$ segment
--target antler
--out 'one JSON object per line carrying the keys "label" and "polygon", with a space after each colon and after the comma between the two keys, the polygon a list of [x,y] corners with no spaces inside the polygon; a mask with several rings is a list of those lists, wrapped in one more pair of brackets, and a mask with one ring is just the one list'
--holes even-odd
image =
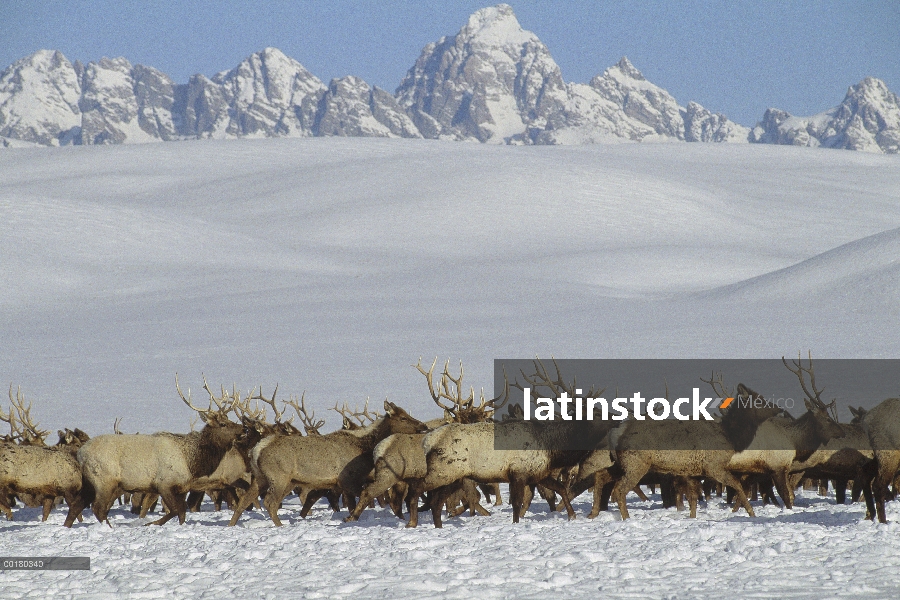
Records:
{"label": "antler", "polygon": [[[816,404],[821,408],[827,408],[820,398],[822,393],[824,392],[824,388],[820,390],[816,388],[815,379],[811,355],[811,351],[809,351],[808,362],[809,360],[809,367],[805,369],[802,365],[802,358],[798,352],[798,361],[792,361],[796,369],[790,367],[783,356],[782,361],[787,368],[798,377],[802,388],[808,399]],[[808,374],[810,378],[810,384],[814,393],[811,393],[808,389],[805,382],[804,373]]]}
{"label": "antler", "polygon": [[[8,423],[10,427],[10,434],[5,437],[7,440],[14,443],[22,440],[22,430],[15,424],[17,423],[14,410],[13,410],[12,406],[8,414],[3,413],[2,409],[0,409],[0,421]],[[12,385],[11,383],[10,392],[10,398],[12,401]]]}
{"label": "antler", "polygon": [[308,412],[305,406],[305,391],[301,397],[299,406],[296,399],[293,395],[289,401],[285,401],[284,403],[293,407],[299,417],[307,435],[320,435],[319,428],[325,424],[325,419],[315,421],[314,411]]}
{"label": "antler", "polygon": [[[444,410],[449,412],[454,415],[461,409],[465,402],[458,393],[457,397],[455,398],[449,394],[446,378],[448,376],[449,358],[446,364],[436,393],[433,383],[433,371],[436,365],[437,356],[427,372],[421,365],[421,356],[418,362],[414,367],[425,376],[429,389],[431,395],[435,403]],[[445,405],[441,401],[442,398],[446,399],[453,403],[453,407]],[[460,376],[457,382],[457,390],[459,393],[459,384],[462,378],[462,364]],[[474,398],[474,389],[468,400],[470,403]]]}
{"label": "antler", "polygon": [[[568,385],[564,382],[561,374],[561,370],[555,358],[551,357],[556,371],[556,379],[551,379],[542,361],[536,356],[534,360],[535,372],[533,375],[529,376],[522,371],[520,372],[525,380],[531,387],[535,389],[543,387],[549,390],[552,396],[557,397],[561,396],[563,391],[571,397],[586,395],[589,396],[597,396],[603,393],[604,389],[597,390],[593,387],[581,394],[576,393],[577,389],[577,380],[573,379],[572,384]],[[524,386],[517,381],[512,386],[522,390]]]}
{"label": "antler", "polygon": [[700,380],[710,385],[717,397],[722,398],[734,397],[734,392],[728,389],[725,384],[722,372],[717,373],[712,372],[709,380],[703,379],[701,376]]}
{"label": "antler", "polygon": [[[238,395],[235,404],[235,411],[241,413],[241,415],[253,420],[267,423],[265,407],[259,407],[259,401],[272,406],[275,417],[274,422],[279,424],[285,409],[279,411],[275,402],[277,394],[278,386],[277,384],[271,398],[267,399],[262,394],[262,386],[259,386],[260,393],[256,394],[256,388],[250,391],[245,399],[240,400]],[[250,406],[250,400],[256,400],[256,408],[252,409]],[[288,423],[292,419],[288,419]]]}
{"label": "antler", "polygon": [[[235,405],[240,401],[240,396],[235,389],[230,396],[225,390],[223,385],[221,398],[217,398],[212,392],[204,375],[202,375],[204,383],[203,387],[208,393],[210,397],[209,407],[206,409],[199,408],[193,405],[191,401],[190,387],[186,398],[179,386],[177,372],[175,378],[177,392],[181,398],[192,410],[196,411],[203,422],[208,423],[210,419],[227,420],[229,411],[230,413],[235,409]],[[216,406],[215,410],[213,407],[214,403]]]}
{"label": "antler", "polygon": [[380,415],[376,410],[373,412],[369,410],[369,398],[367,398],[363,411],[350,409],[346,402],[342,407],[338,407],[337,403],[331,408],[343,416],[342,417],[351,423],[355,420],[357,424],[361,427],[369,425],[375,422]]}
{"label": "antler", "polygon": [[[30,414],[31,406],[30,400],[26,408],[25,403],[25,399],[20,387],[17,387],[16,398],[14,399],[12,393],[12,383],[9,390],[9,396],[12,406],[9,415],[9,419],[2,419],[10,424],[11,430],[13,430],[13,421],[17,420],[23,427],[18,429],[18,435],[21,443],[36,445],[44,445],[44,441],[49,432],[47,431],[38,429],[38,423],[33,422]],[[15,408],[15,415],[12,413]],[[16,431],[11,431],[15,435]]]}
{"label": "antler", "polygon": [[[437,357],[428,371],[421,367],[421,356],[415,368],[425,376],[431,396],[437,405],[450,415],[452,421],[463,423],[472,423],[487,420],[497,410],[503,407],[508,402],[509,394],[509,384],[504,370],[504,377],[505,383],[504,392],[489,401],[485,398],[483,388],[481,391],[479,404],[474,406],[475,392],[471,386],[467,397],[463,396],[463,387],[464,367],[460,360],[459,377],[453,377],[449,372],[449,358],[445,365],[436,390],[433,381],[433,371],[436,365]],[[441,401],[442,399],[450,401],[453,405],[449,406]],[[502,399],[501,404],[496,403]]]}

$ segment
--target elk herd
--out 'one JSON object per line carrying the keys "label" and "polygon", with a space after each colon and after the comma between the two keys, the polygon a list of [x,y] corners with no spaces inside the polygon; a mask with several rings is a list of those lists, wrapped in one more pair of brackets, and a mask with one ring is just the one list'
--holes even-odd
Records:
{"label": "elk herd", "polygon": [[[51,447],[44,442],[49,433],[38,428],[20,389],[9,391],[10,409],[0,415],[11,431],[0,439],[0,508],[11,521],[16,503],[43,508],[43,521],[63,501],[69,506],[64,525],[70,528],[88,506],[99,521],[105,523],[115,502],[132,504],[131,511],[143,517],[161,500],[164,515],[151,523],[161,525],[176,517],[183,525],[188,511],[198,511],[206,494],[219,510],[224,501],[233,512],[229,525],[236,525],[246,509],[265,511],[277,527],[283,525],[278,513],[287,495],[296,493],[305,518],[315,503],[325,497],[333,511],[348,510],[344,521],[355,521],[377,501],[403,520],[405,505],[409,527],[417,527],[419,510],[431,510],[435,527],[441,527],[443,515],[491,514],[481,503],[500,505],[500,482],[508,485],[513,522],[519,522],[537,492],[556,510],[558,500],[573,520],[572,500],[589,489],[593,491],[592,519],[614,501],[623,520],[629,517],[626,495],[633,492],[646,499],[640,486],[659,486],[664,506],[681,509],[686,498],[694,518],[698,501],[717,493],[753,517],[752,497],[793,508],[795,489],[805,481],[833,482],[837,503],[844,503],[849,485],[853,502],[864,495],[867,518],[886,522],[885,507],[900,466],[900,398],[889,398],[868,411],[851,407],[852,423],[838,423],[835,405],[823,403],[810,359],[783,363],[799,378],[807,412],[795,418],[741,383],[730,395],[721,376],[707,380],[719,396],[738,398],[712,422],[645,419],[535,422],[523,420],[520,406],[509,402],[511,387],[528,387],[547,397],[576,396],[575,383],[564,381],[557,364],[553,377],[540,359],[534,360],[534,372],[505,387],[495,399],[464,391],[462,364],[456,377],[450,374],[449,361],[435,382],[436,359],[429,369],[417,364],[433,401],[443,412],[443,418],[422,422],[386,399],[382,415],[366,406],[361,411],[335,405],[344,427],[326,434],[319,431],[325,423],[306,408],[305,398],[277,401],[277,386],[269,399],[256,389],[245,395],[234,388],[216,393],[203,379],[209,406],[197,406],[175,378],[177,394],[202,420],[202,429],[188,433],[123,434],[119,431],[91,438],[80,429],[59,431],[59,441]],[[575,448],[565,442],[574,439],[586,441]],[[509,450],[496,440],[515,440]]]}

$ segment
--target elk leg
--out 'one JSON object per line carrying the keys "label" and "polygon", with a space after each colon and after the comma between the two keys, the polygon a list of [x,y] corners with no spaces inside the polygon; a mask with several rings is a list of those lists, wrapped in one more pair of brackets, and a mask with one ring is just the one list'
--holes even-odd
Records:
{"label": "elk leg", "polygon": [[418,521],[418,514],[419,508],[418,503],[418,499],[424,492],[424,480],[417,478],[409,481],[409,489],[408,496],[411,500],[408,507],[410,517],[406,527],[409,528],[413,528],[417,527]]}
{"label": "elk leg", "polygon": [[235,526],[238,520],[243,511],[258,498],[260,492],[258,479],[253,476],[249,487],[239,499],[235,507],[230,521],[229,522],[229,526]]}
{"label": "elk leg", "polygon": [[593,474],[593,498],[592,509],[588,516],[591,519],[595,518],[601,513],[602,496],[603,490],[605,485],[613,480],[613,478],[608,469],[603,469]]}
{"label": "elk leg", "polygon": [[117,491],[114,487],[113,489],[97,490],[95,493],[95,498],[92,504],[92,511],[100,523],[105,522],[112,527],[108,519],[108,513],[118,496]]}
{"label": "elk leg", "polygon": [[177,493],[173,489],[159,490],[163,502],[167,508],[168,512],[161,518],[148,524],[149,525],[163,525],[173,518],[177,516],[179,520],[179,524],[184,524],[186,520],[187,506],[185,493]]}
{"label": "elk leg", "polygon": [[786,469],[777,471],[772,476],[776,489],[784,504],[784,508],[793,509],[793,491],[788,484],[788,472]]}
{"label": "elk leg", "polygon": [[54,497],[44,497],[42,501],[42,522],[44,522],[48,519],[54,505]]}
{"label": "elk leg", "polygon": [[848,479],[837,479],[832,483],[834,483],[835,493],[835,498],[836,504],[844,505],[846,501],[846,495]]}
{"label": "elk leg", "polygon": [[[648,498],[644,492],[640,489],[640,484],[636,484],[631,491],[635,493],[641,501],[648,501]],[[653,487],[655,490],[655,483]]]}
{"label": "elk leg", "polygon": [[476,512],[483,516],[490,516],[491,513],[484,508],[480,503],[481,498],[478,491],[478,487],[472,479],[466,479],[463,483],[463,492],[464,498],[463,503],[470,511],[470,516],[475,516]]}
{"label": "elk leg", "polygon": [[140,518],[145,518],[149,512],[155,511],[155,507],[159,500],[159,495],[152,493],[145,493],[141,495],[140,510],[139,514]]}
{"label": "elk leg", "polygon": [[140,492],[135,493],[130,495],[131,505],[130,511],[132,514],[139,515],[141,514],[141,508],[144,494]]}
{"label": "elk leg", "polygon": [[733,511],[735,511],[740,507],[744,507],[750,517],[755,517],[755,514],[746,494],[745,495],[743,487],[736,477],[729,471],[722,469],[709,475],[719,481],[724,485],[733,488],[735,493],[736,501]]}
{"label": "elk leg", "polygon": [[[530,509],[530,506],[533,499],[535,490],[532,485],[526,485],[523,490],[522,501],[522,506],[521,510],[524,512]],[[511,505],[513,500],[510,500]]]}
{"label": "elk leg", "polygon": [[555,490],[546,485],[538,484],[536,487],[538,493],[548,504],[549,508],[549,512],[554,512],[559,509],[557,504]]}
{"label": "elk leg", "polygon": [[203,499],[205,495],[203,491],[191,491],[187,498],[187,505],[191,513],[200,512]]}
{"label": "elk leg", "polygon": [[75,520],[81,516],[81,512],[85,509],[85,500],[82,491],[80,490],[76,492],[69,492],[66,496],[66,500],[69,506],[69,509],[64,523],[64,527],[71,528]]}
{"label": "elk leg", "polygon": [[12,501],[12,497],[8,490],[4,488],[0,488],[0,508],[6,515],[8,521],[13,521],[13,514],[11,508]]}
{"label": "elk leg", "polygon": [[311,490],[305,498],[300,514],[301,518],[306,518],[312,507],[316,502],[327,494],[328,490]]}
{"label": "elk leg", "polygon": [[[277,514],[283,500],[290,491],[292,487],[289,481],[280,485],[271,481],[263,503],[273,522],[276,526],[281,527],[282,523]],[[310,499],[308,495],[307,501]]]}
{"label": "elk leg", "polygon": [[521,517],[527,510],[524,506],[525,493],[526,489],[530,489],[530,486],[526,485],[525,480],[515,476],[510,476],[509,486],[510,488],[510,503],[513,508],[513,523],[518,523]]}
{"label": "elk leg", "polygon": [[619,468],[623,471],[623,475],[615,484],[612,491],[612,496],[616,501],[620,511],[621,518],[624,520],[629,518],[629,514],[626,502],[626,497],[629,490],[632,490],[650,469],[650,461],[632,453],[625,453],[620,456],[619,463]]}
{"label": "elk leg", "polygon": [[442,486],[431,491],[431,510],[433,518],[434,528],[442,528],[442,520],[441,513],[448,497],[453,490],[454,484],[451,484],[447,486]]}
{"label": "elk leg", "polygon": [[539,490],[543,487],[559,494],[565,507],[567,512],[568,520],[574,520],[576,517],[575,511],[571,505],[568,492],[566,486],[555,479],[548,477],[541,481],[538,488]]}

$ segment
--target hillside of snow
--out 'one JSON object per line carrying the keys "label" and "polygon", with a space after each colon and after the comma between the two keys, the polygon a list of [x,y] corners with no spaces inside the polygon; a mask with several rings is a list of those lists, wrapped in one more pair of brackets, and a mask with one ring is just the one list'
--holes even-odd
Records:
{"label": "hillside of snow", "polygon": [[[185,142],[147,145],[9,149],[0,154],[0,381],[21,387],[43,429],[80,426],[91,434],[111,433],[115,416],[124,432],[187,431],[193,413],[177,398],[175,376],[202,401],[202,379],[246,390],[260,384],[267,395],[279,384],[279,397],[303,393],[328,432],[341,422],[329,406],[389,398],[423,419],[440,415],[414,365],[418,359],[464,361],[466,385],[490,387],[495,357],[614,358],[775,358],[811,349],[815,358],[899,357],[900,169],[894,156],[763,145],[633,144],[582,146],[502,146],[394,139],[303,138]],[[333,597],[542,596],[549,592],[581,597],[712,598],[726,592],[798,598],[891,597],[899,585],[897,525],[864,523],[861,504],[838,506],[809,492],[792,511],[757,505],[755,520],[712,500],[695,521],[661,506],[658,495],[632,506],[633,519],[622,523],[614,510],[588,522],[589,493],[575,501],[579,519],[571,524],[538,501],[522,523],[513,526],[508,505],[488,517],[462,517],[434,531],[429,515],[411,532],[385,510],[369,511],[360,523],[345,525],[322,504],[305,522],[289,497],[281,530],[257,513],[244,514],[238,527],[226,529],[227,513],[190,514],[187,525],[147,528],[127,511],[114,509],[112,530],[85,512],[85,523],[66,531],[60,509],[44,524],[37,509],[16,509],[16,521],[0,523],[5,555],[91,555],[92,572],[0,572],[0,597],[219,597],[226,595]],[[888,504],[888,520],[900,520],[897,503]]]}
{"label": "hillside of snow", "polygon": [[186,429],[189,413],[174,392],[174,374],[197,390],[202,372],[214,384],[279,387],[282,394],[306,394],[313,408],[388,398],[429,416],[437,413],[420,374],[411,367],[420,357],[463,360],[468,385],[490,386],[493,358],[776,357],[808,349],[821,358],[895,357],[900,349],[896,338],[900,210],[900,172],[893,157],[761,146],[623,145],[554,148],[496,147],[417,140],[331,139],[190,142],[106,148],[18,149],[0,154],[0,230],[5,241],[0,270],[2,380],[22,387],[44,425],[108,432],[114,416],[124,416],[123,430]]}

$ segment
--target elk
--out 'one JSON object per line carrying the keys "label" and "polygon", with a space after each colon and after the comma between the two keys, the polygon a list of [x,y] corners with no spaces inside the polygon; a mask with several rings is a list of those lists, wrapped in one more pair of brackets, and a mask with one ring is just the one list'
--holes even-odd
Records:
{"label": "elk", "polygon": [[[426,435],[423,441],[427,467],[426,477],[414,481],[413,493],[418,494],[433,490],[432,509],[434,527],[441,527],[440,509],[442,498],[454,491],[453,485],[466,478],[481,482],[507,481],[510,485],[510,503],[513,508],[513,522],[517,524],[523,512],[525,485],[541,484],[560,493],[570,519],[575,517],[565,486],[556,479],[561,470],[574,467],[590,450],[553,450],[566,447],[571,440],[588,441],[588,447],[596,444],[608,430],[608,424],[603,421],[556,421],[549,423],[511,420],[497,423],[448,424]],[[536,374],[531,377],[523,375],[532,385],[544,386],[557,396],[564,392],[574,392],[574,384],[567,387],[556,364],[556,380],[551,378],[538,358],[535,362]],[[512,441],[516,450],[495,450],[495,437]],[[418,507],[413,503],[407,527],[416,527],[418,522]]]}
{"label": "elk", "polygon": [[[612,496],[616,501],[623,519],[627,519],[629,515],[624,495],[636,485],[648,471],[684,477],[705,477],[714,479],[735,489],[737,500],[735,510],[742,506],[753,517],[754,513],[741,484],[731,467],[731,461],[736,452],[750,444],[761,425],[782,412],[776,406],[759,406],[750,402],[738,402],[727,409],[720,421],[629,420],[613,431],[609,438],[610,452],[622,474],[612,490]],[[739,383],[737,398],[762,398],[757,394]]]}
{"label": "elk", "polygon": [[[900,469],[900,398],[888,398],[862,415],[861,425],[868,437],[874,456],[874,479],[872,483],[872,490],[879,523],[886,523],[885,502],[889,494],[888,487],[894,479]],[[871,519],[871,514],[866,516]]]}
{"label": "elk", "polygon": [[[276,434],[263,439],[251,450],[251,466],[256,484],[265,497],[264,505],[276,526],[282,526],[277,514],[280,503],[291,489],[299,485],[305,490],[328,490],[336,486],[356,498],[372,469],[372,450],[381,440],[394,433],[413,433],[425,431],[425,425],[411,416],[399,406],[385,400],[385,415],[377,419],[373,424],[353,431],[339,430],[325,435],[311,436],[288,436]],[[249,491],[235,509],[230,525],[235,525],[244,507]],[[304,506],[300,516],[305,517],[311,507],[308,498],[304,498]]]}
{"label": "elk", "polygon": [[[419,499],[410,494],[409,481],[425,477],[427,468],[423,446],[424,433],[411,434],[395,434],[385,439],[376,446],[373,453],[374,469],[373,480],[364,487],[356,506],[346,518],[345,522],[356,521],[372,499],[393,490],[391,507],[398,518],[402,518],[402,503],[405,498],[408,508]],[[462,383],[464,372],[461,362],[459,378],[449,374],[449,359],[445,365],[438,386],[434,385],[433,374],[437,359],[427,371],[421,366],[421,356],[419,362],[414,366],[426,379],[432,399],[439,408],[443,409],[445,417],[434,424],[441,426],[447,423],[468,423],[485,421],[508,401],[508,394],[501,405],[496,404],[502,396],[487,401],[482,392],[479,404],[474,404],[474,389],[470,389],[469,397],[464,397]],[[463,503],[470,511],[485,515],[491,514],[480,504],[474,485],[470,482],[464,482],[461,488]]]}
{"label": "elk", "polygon": [[794,462],[791,472],[799,477],[805,477],[835,481],[836,504],[845,504],[848,481],[853,480],[854,495],[857,500],[860,492],[864,494],[867,508],[867,519],[874,519],[875,508],[871,486],[871,479],[874,474],[873,467],[874,455],[869,439],[860,422],[866,411],[849,408],[854,417],[854,421],[848,424],[839,423],[845,434],[839,438],[834,438],[822,445],[805,461]]}
{"label": "elk", "polygon": [[43,445],[47,432],[38,429],[31,419],[30,412],[31,404],[26,407],[20,388],[14,400],[10,389],[10,398],[12,405],[9,414],[4,414],[0,409],[0,420],[10,424],[11,432],[7,441],[0,443],[0,508],[6,515],[8,520],[13,520],[12,500],[15,496],[28,497],[34,505],[43,506],[42,521],[46,521],[57,497],[62,496],[70,506],[65,522],[65,527],[71,527],[83,508],[81,470],[72,455],[61,447],[48,448]]}
{"label": "elk", "polygon": [[[736,452],[731,459],[728,467],[731,472],[764,474],[771,476],[779,495],[788,509],[793,507],[793,489],[789,482],[789,475],[796,462],[805,462],[807,469],[815,465],[808,462],[815,450],[833,438],[841,438],[846,433],[829,413],[828,407],[820,400],[823,390],[816,387],[814,370],[810,353],[809,367],[803,367],[801,360],[793,361],[794,369],[782,358],[785,367],[797,376],[804,394],[807,412],[798,419],[777,416],[764,421],[754,432],[753,438],[746,447],[736,446]],[[810,379],[811,392],[806,383],[806,374]]]}
{"label": "elk", "polygon": [[109,524],[108,512],[116,498],[123,492],[159,493],[169,513],[151,524],[163,525],[177,515],[180,525],[185,522],[187,509],[185,496],[192,488],[193,481],[214,472],[232,443],[242,431],[242,426],[229,420],[228,415],[233,409],[233,402],[212,404],[216,398],[211,394],[209,409],[198,408],[191,403],[190,392],[186,398],[178,385],[176,374],[176,388],[185,404],[198,413],[205,425],[201,431],[183,435],[162,432],[152,435],[103,435],[93,438],[82,446],[77,455],[83,471],[87,496],[92,502],[92,510],[98,521]]}

